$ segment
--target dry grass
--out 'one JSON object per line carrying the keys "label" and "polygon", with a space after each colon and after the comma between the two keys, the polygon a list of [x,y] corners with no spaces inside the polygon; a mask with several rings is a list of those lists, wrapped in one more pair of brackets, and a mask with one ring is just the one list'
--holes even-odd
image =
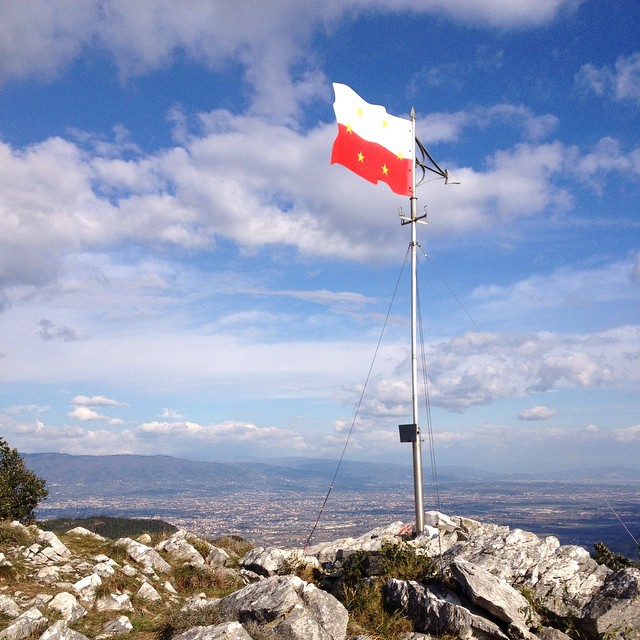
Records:
{"label": "dry grass", "polygon": [[253,544],[238,536],[230,535],[211,540],[212,544],[226,551],[234,561],[241,558],[253,548]]}
{"label": "dry grass", "polygon": [[75,556],[83,556],[91,558],[99,554],[104,554],[119,564],[127,562],[129,558],[125,547],[117,545],[111,540],[102,541],[91,536],[79,534],[61,534],[59,538],[69,549]]}
{"label": "dry grass", "polygon": [[280,636],[271,626],[261,625],[255,622],[250,622],[242,625],[252,640],[280,640]]}
{"label": "dry grass", "polygon": [[154,630],[156,640],[170,640],[176,635],[196,626],[206,626],[218,624],[224,621],[216,605],[185,611],[178,609],[174,609],[164,615],[157,623]]}
{"label": "dry grass", "polygon": [[384,585],[380,579],[375,579],[360,583],[356,586],[344,585],[341,592],[341,599],[349,613],[348,634],[353,635],[366,634],[374,640],[399,640],[405,635],[413,631],[413,626],[410,620],[396,612],[392,613],[387,612],[384,606],[383,597]]}
{"label": "dry grass", "polygon": [[191,595],[195,593],[203,592],[211,597],[221,597],[235,591],[243,586],[240,577],[223,568],[191,565],[186,564],[182,566],[175,568],[173,573],[174,581],[174,585],[177,591],[183,595]]}

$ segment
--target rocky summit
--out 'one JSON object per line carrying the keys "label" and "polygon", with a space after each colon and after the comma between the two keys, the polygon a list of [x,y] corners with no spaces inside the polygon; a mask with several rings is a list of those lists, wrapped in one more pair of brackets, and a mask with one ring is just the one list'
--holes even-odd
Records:
{"label": "rocky summit", "polygon": [[[3,525],[0,546],[0,640],[81,640],[85,638],[156,638],[160,640],[332,640],[423,639],[435,637],[492,640],[589,640],[640,639],[640,569],[629,567],[615,571],[597,563],[583,547],[561,545],[556,537],[542,537],[520,530],[429,511],[424,534],[414,537],[410,526],[397,521],[357,537],[321,543],[305,548],[250,547],[235,538],[217,540],[215,544],[182,530],[162,540],[148,536],[108,540],[79,526],[60,536],[32,525],[27,527],[16,522]],[[379,595],[381,621],[375,621],[359,592]]]}

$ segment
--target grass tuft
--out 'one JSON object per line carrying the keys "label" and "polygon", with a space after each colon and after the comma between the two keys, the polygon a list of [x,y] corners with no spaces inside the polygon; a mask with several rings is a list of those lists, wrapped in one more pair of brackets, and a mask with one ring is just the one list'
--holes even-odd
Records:
{"label": "grass tuft", "polygon": [[180,633],[197,626],[208,626],[218,624],[223,621],[223,619],[217,607],[213,605],[209,606],[185,611],[181,609],[174,609],[163,616],[156,627],[155,632],[155,636],[157,640],[169,640]]}

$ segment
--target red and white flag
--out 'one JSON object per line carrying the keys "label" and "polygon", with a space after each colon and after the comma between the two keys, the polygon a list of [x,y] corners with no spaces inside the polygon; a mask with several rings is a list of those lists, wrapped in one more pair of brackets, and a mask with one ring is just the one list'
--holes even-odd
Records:
{"label": "red and white flag", "polygon": [[334,142],[332,150],[331,163],[341,164],[372,183],[385,182],[397,195],[413,196],[413,175],[415,159],[415,146],[411,120],[389,115],[383,106],[369,104],[361,98],[348,86],[338,83],[333,83],[335,95],[334,109],[338,125],[338,134]]}

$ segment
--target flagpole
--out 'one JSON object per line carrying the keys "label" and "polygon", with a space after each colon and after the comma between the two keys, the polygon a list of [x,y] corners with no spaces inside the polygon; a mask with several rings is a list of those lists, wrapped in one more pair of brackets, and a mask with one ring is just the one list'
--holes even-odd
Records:
{"label": "flagpole", "polygon": [[[418,396],[417,337],[417,208],[416,181],[416,167],[415,162],[412,168],[412,194],[410,198],[411,212],[411,336],[411,355],[412,403],[413,422],[416,430],[414,440],[412,444],[415,508],[415,535],[421,535],[424,530],[423,479],[422,468],[421,435],[419,424]],[[411,112],[412,134],[412,144],[416,139],[416,120],[415,111],[412,106]]]}

